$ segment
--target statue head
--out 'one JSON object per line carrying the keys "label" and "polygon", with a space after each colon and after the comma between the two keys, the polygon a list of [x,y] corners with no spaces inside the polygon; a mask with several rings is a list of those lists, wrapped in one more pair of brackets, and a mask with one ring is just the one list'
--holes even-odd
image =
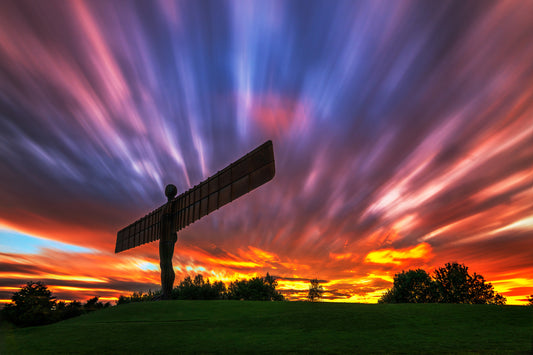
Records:
{"label": "statue head", "polygon": [[166,196],[169,201],[175,197],[177,193],[177,189],[175,185],[171,184],[168,184],[165,188],[165,194]]}

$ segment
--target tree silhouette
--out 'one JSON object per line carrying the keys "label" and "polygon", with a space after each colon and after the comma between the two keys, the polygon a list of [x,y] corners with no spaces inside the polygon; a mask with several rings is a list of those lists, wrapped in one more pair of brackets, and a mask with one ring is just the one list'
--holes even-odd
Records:
{"label": "tree silhouette", "polygon": [[55,306],[55,302],[51,293],[43,282],[33,282],[29,281],[20,291],[14,293],[11,298],[13,303],[6,305],[3,311],[8,320],[19,326],[26,326],[47,324],[54,321],[53,312]]}
{"label": "tree silhouette", "polygon": [[78,301],[74,301],[67,303],[63,301],[56,302],[51,292],[44,283],[40,282],[29,282],[19,291],[14,293],[12,297],[12,303],[8,304],[2,309],[2,313],[5,315],[6,319],[19,326],[31,326],[47,324],[78,316],[86,312],[108,307],[112,304],[108,302],[104,304],[98,301],[98,296],[88,300],[84,306]]}
{"label": "tree silhouette", "polygon": [[84,311],[81,302],[75,300],[71,302],[66,304],[63,302],[59,302],[56,306],[56,311],[59,312],[59,318],[62,319],[66,319],[74,317],[81,315]]}
{"label": "tree silhouette", "polygon": [[315,279],[310,280],[309,293],[308,291],[307,299],[312,302],[315,302],[320,300],[324,291],[322,286],[320,285],[319,284],[319,280],[315,278]]}
{"label": "tree silhouette", "polygon": [[109,307],[112,305],[108,302],[104,303],[98,301],[99,298],[96,296],[92,298],[88,300],[87,300],[83,307],[85,311],[89,312]]}
{"label": "tree silhouette", "polygon": [[533,306],[533,294],[529,296],[528,296],[527,300],[529,305],[532,306]]}
{"label": "tree silhouette", "polygon": [[444,266],[435,270],[435,277],[437,302],[444,303],[458,303],[481,304],[497,304],[501,305],[505,304],[505,298],[494,291],[492,284],[485,282],[484,278],[476,273],[471,276],[468,272],[468,267],[463,264],[455,263],[448,263]]}
{"label": "tree silhouette", "polygon": [[267,273],[263,281],[264,281],[265,287],[267,291],[268,299],[274,301],[280,301],[284,299],[280,292],[276,291],[276,288],[278,284],[275,278]]}
{"label": "tree silhouette", "polygon": [[223,282],[217,281],[212,284],[209,279],[204,279],[202,275],[198,274],[192,280],[190,276],[188,276],[182,281],[179,284],[172,292],[172,299],[206,300],[221,299],[225,298],[226,288]]}
{"label": "tree silhouette", "polygon": [[125,304],[135,302],[143,302],[152,301],[161,297],[161,293],[160,291],[152,292],[150,289],[147,293],[139,292],[134,292],[129,296],[120,295],[118,301],[117,300],[117,305]]}
{"label": "tree silhouette", "polygon": [[421,269],[404,271],[395,275],[392,289],[387,291],[378,302],[381,303],[428,303],[435,302],[435,286],[429,274],[425,271]]}
{"label": "tree silhouette", "polygon": [[228,299],[247,300],[279,301],[283,300],[283,296],[274,288],[278,285],[274,278],[267,273],[266,277],[257,277],[247,280],[239,280],[231,283],[228,289]]}
{"label": "tree silhouette", "polygon": [[476,273],[469,275],[468,268],[464,264],[452,263],[448,263],[444,266],[435,270],[433,279],[424,271],[420,269],[405,271],[395,275],[393,287],[389,290],[379,299],[378,303],[425,303],[429,302],[446,303],[493,304],[504,305],[506,300],[503,296],[495,292],[492,284],[486,282],[482,276]]}

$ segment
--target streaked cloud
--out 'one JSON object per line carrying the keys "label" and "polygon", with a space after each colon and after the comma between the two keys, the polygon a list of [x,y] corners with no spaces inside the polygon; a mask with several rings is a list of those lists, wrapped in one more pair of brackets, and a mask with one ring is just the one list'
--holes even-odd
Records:
{"label": "streaked cloud", "polygon": [[180,232],[174,260],[179,278],[196,273],[226,281],[269,273],[275,275],[286,295],[303,298],[310,278],[324,279],[327,299],[371,303],[391,284],[394,274],[409,267],[429,270],[454,260],[483,275],[515,303],[521,303],[533,288],[526,284],[533,273],[532,223],[533,199],[533,48],[531,44],[533,4],[524,1],[486,2],[360,1],[266,2],[192,2],[46,1],[1,1],[0,6],[0,243],[1,300],[27,280],[45,280],[63,299],[91,297],[98,293],[109,300],[121,293],[157,288],[159,281],[157,244],[147,245],[114,256],[115,231],[164,202],[163,187],[172,182],[183,192],[269,138],[274,141],[277,174],[273,181]]}
{"label": "streaked cloud", "polygon": [[393,264],[400,265],[404,264],[409,263],[410,259],[429,259],[431,255],[431,246],[427,243],[422,243],[413,247],[397,250],[392,249],[388,249],[376,250],[371,252],[365,257],[364,261],[366,262],[382,264]]}
{"label": "streaked cloud", "polygon": [[71,244],[64,243],[53,240],[41,238],[21,233],[7,229],[0,229],[0,249],[6,253],[33,254],[46,251],[43,249],[57,249],[75,253],[84,252],[90,252],[90,249]]}

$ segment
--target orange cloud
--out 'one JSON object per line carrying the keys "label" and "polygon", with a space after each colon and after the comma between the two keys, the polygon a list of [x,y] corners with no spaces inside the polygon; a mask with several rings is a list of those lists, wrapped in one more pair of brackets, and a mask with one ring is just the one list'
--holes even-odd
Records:
{"label": "orange cloud", "polygon": [[219,265],[230,266],[240,268],[249,268],[260,267],[261,265],[254,262],[246,261],[239,261],[223,259],[212,258],[208,258],[207,261],[211,263]]}
{"label": "orange cloud", "polygon": [[268,252],[252,246],[247,247],[253,254],[252,256],[250,253],[244,254],[249,257],[253,257],[255,256],[259,258],[259,260],[268,261],[274,262],[279,261],[279,257],[276,254]]}
{"label": "orange cloud", "polygon": [[399,265],[403,264],[410,259],[423,259],[427,260],[431,255],[432,247],[427,243],[422,243],[410,248],[406,248],[397,250],[393,249],[385,249],[373,251],[367,254],[364,260],[365,262],[381,264],[392,264]]}
{"label": "orange cloud", "polygon": [[332,259],[339,260],[344,260],[352,258],[353,254],[351,253],[342,253],[338,254],[334,253],[329,253],[329,257]]}

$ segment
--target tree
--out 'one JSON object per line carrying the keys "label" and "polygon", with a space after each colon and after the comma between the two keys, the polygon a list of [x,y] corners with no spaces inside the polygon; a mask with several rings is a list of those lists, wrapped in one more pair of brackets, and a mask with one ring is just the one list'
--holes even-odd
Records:
{"label": "tree", "polygon": [[379,303],[429,303],[435,301],[435,285],[430,276],[427,272],[421,269],[404,271],[395,275],[392,289],[389,290],[380,298]]}
{"label": "tree", "polygon": [[265,286],[267,290],[268,300],[275,301],[282,301],[284,298],[282,294],[280,292],[276,291],[276,288],[278,284],[275,278],[267,273],[264,279]]}
{"label": "tree", "polygon": [[476,273],[471,276],[468,272],[468,267],[463,264],[455,263],[448,263],[444,266],[435,270],[435,278],[437,293],[437,302],[442,303],[458,303],[481,304],[495,304],[502,305],[506,302],[505,298],[494,291],[492,284],[485,282],[484,278]]}
{"label": "tree", "polygon": [[319,280],[315,278],[315,279],[310,280],[309,293],[308,291],[307,299],[312,302],[315,302],[320,300],[324,291],[322,286],[320,285],[319,284]]}
{"label": "tree", "polygon": [[197,299],[196,293],[196,288],[190,276],[188,276],[183,280],[181,281],[177,287],[177,298],[180,299]]}
{"label": "tree", "polygon": [[192,279],[189,275],[175,287],[172,292],[172,299],[206,300],[221,299],[225,297],[226,290],[225,283],[218,281],[211,283],[209,279],[204,279],[203,275],[199,274]]}
{"label": "tree", "polygon": [[469,280],[468,267],[454,263],[448,263],[444,266],[435,270],[435,279],[437,283],[438,297],[438,301],[442,303],[464,303],[468,297]]}
{"label": "tree", "polygon": [[13,303],[6,305],[3,311],[7,319],[17,325],[22,326],[27,326],[47,324],[55,321],[53,312],[56,305],[54,298],[46,285],[41,282],[29,282],[19,291],[14,293],[11,299]]}
{"label": "tree", "polygon": [[266,277],[256,277],[249,280],[239,280],[231,283],[228,289],[228,299],[246,300],[279,301],[283,300],[283,296],[274,288],[278,285],[274,278],[267,273]]}
{"label": "tree", "polygon": [[227,298],[226,291],[227,293],[226,286],[222,281],[215,281],[211,286],[211,292],[212,298],[210,299],[222,299]]}
{"label": "tree", "polygon": [[528,305],[533,306],[533,294],[529,296],[528,295],[527,302],[528,300]]}
{"label": "tree", "polygon": [[63,302],[58,302],[57,307],[56,305],[56,310],[59,314],[59,319],[66,319],[78,316],[84,313],[83,308],[81,302],[75,300],[67,304]]}
{"label": "tree", "polygon": [[[161,291],[152,292],[150,289],[147,293],[143,293],[142,291],[137,292],[133,292],[130,296],[126,296],[120,295],[117,304],[118,305],[135,302],[143,302],[152,301],[155,299],[159,299],[161,296]],[[105,306],[103,307],[107,307],[107,302]]]}
{"label": "tree", "polygon": [[31,326],[48,324],[80,315],[86,312],[112,306],[109,302],[104,304],[98,301],[98,296],[88,300],[84,306],[78,301],[74,301],[67,303],[63,301],[56,302],[51,292],[44,283],[40,282],[29,282],[19,291],[14,293],[12,297],[12,303],[6,305],[2,310],[6,319],[19,326]]}
{"label": "tree", "polygon": [[493,304],[500,305],[504,305],[506,300],[503,296],[495,292],[492,284],[486,282],[482,276],[476,273],[470,275],[466,266],[456,262],[452,263],[448,263],[444,266],[435,270],[433,279],[422,269],[404,271],[395,275],[394,280],[393,287],[389,290],[379,299],[378,303],[425,303],[429,302],[446,303]]}
{"label": "tree", "polygon": [[99,298],[96,296],[87,301],[84,305],[83,307],[86,312],[94,311],[97,310],[109,307],[111,305],[109,302],[103,303],[98,301]]}

